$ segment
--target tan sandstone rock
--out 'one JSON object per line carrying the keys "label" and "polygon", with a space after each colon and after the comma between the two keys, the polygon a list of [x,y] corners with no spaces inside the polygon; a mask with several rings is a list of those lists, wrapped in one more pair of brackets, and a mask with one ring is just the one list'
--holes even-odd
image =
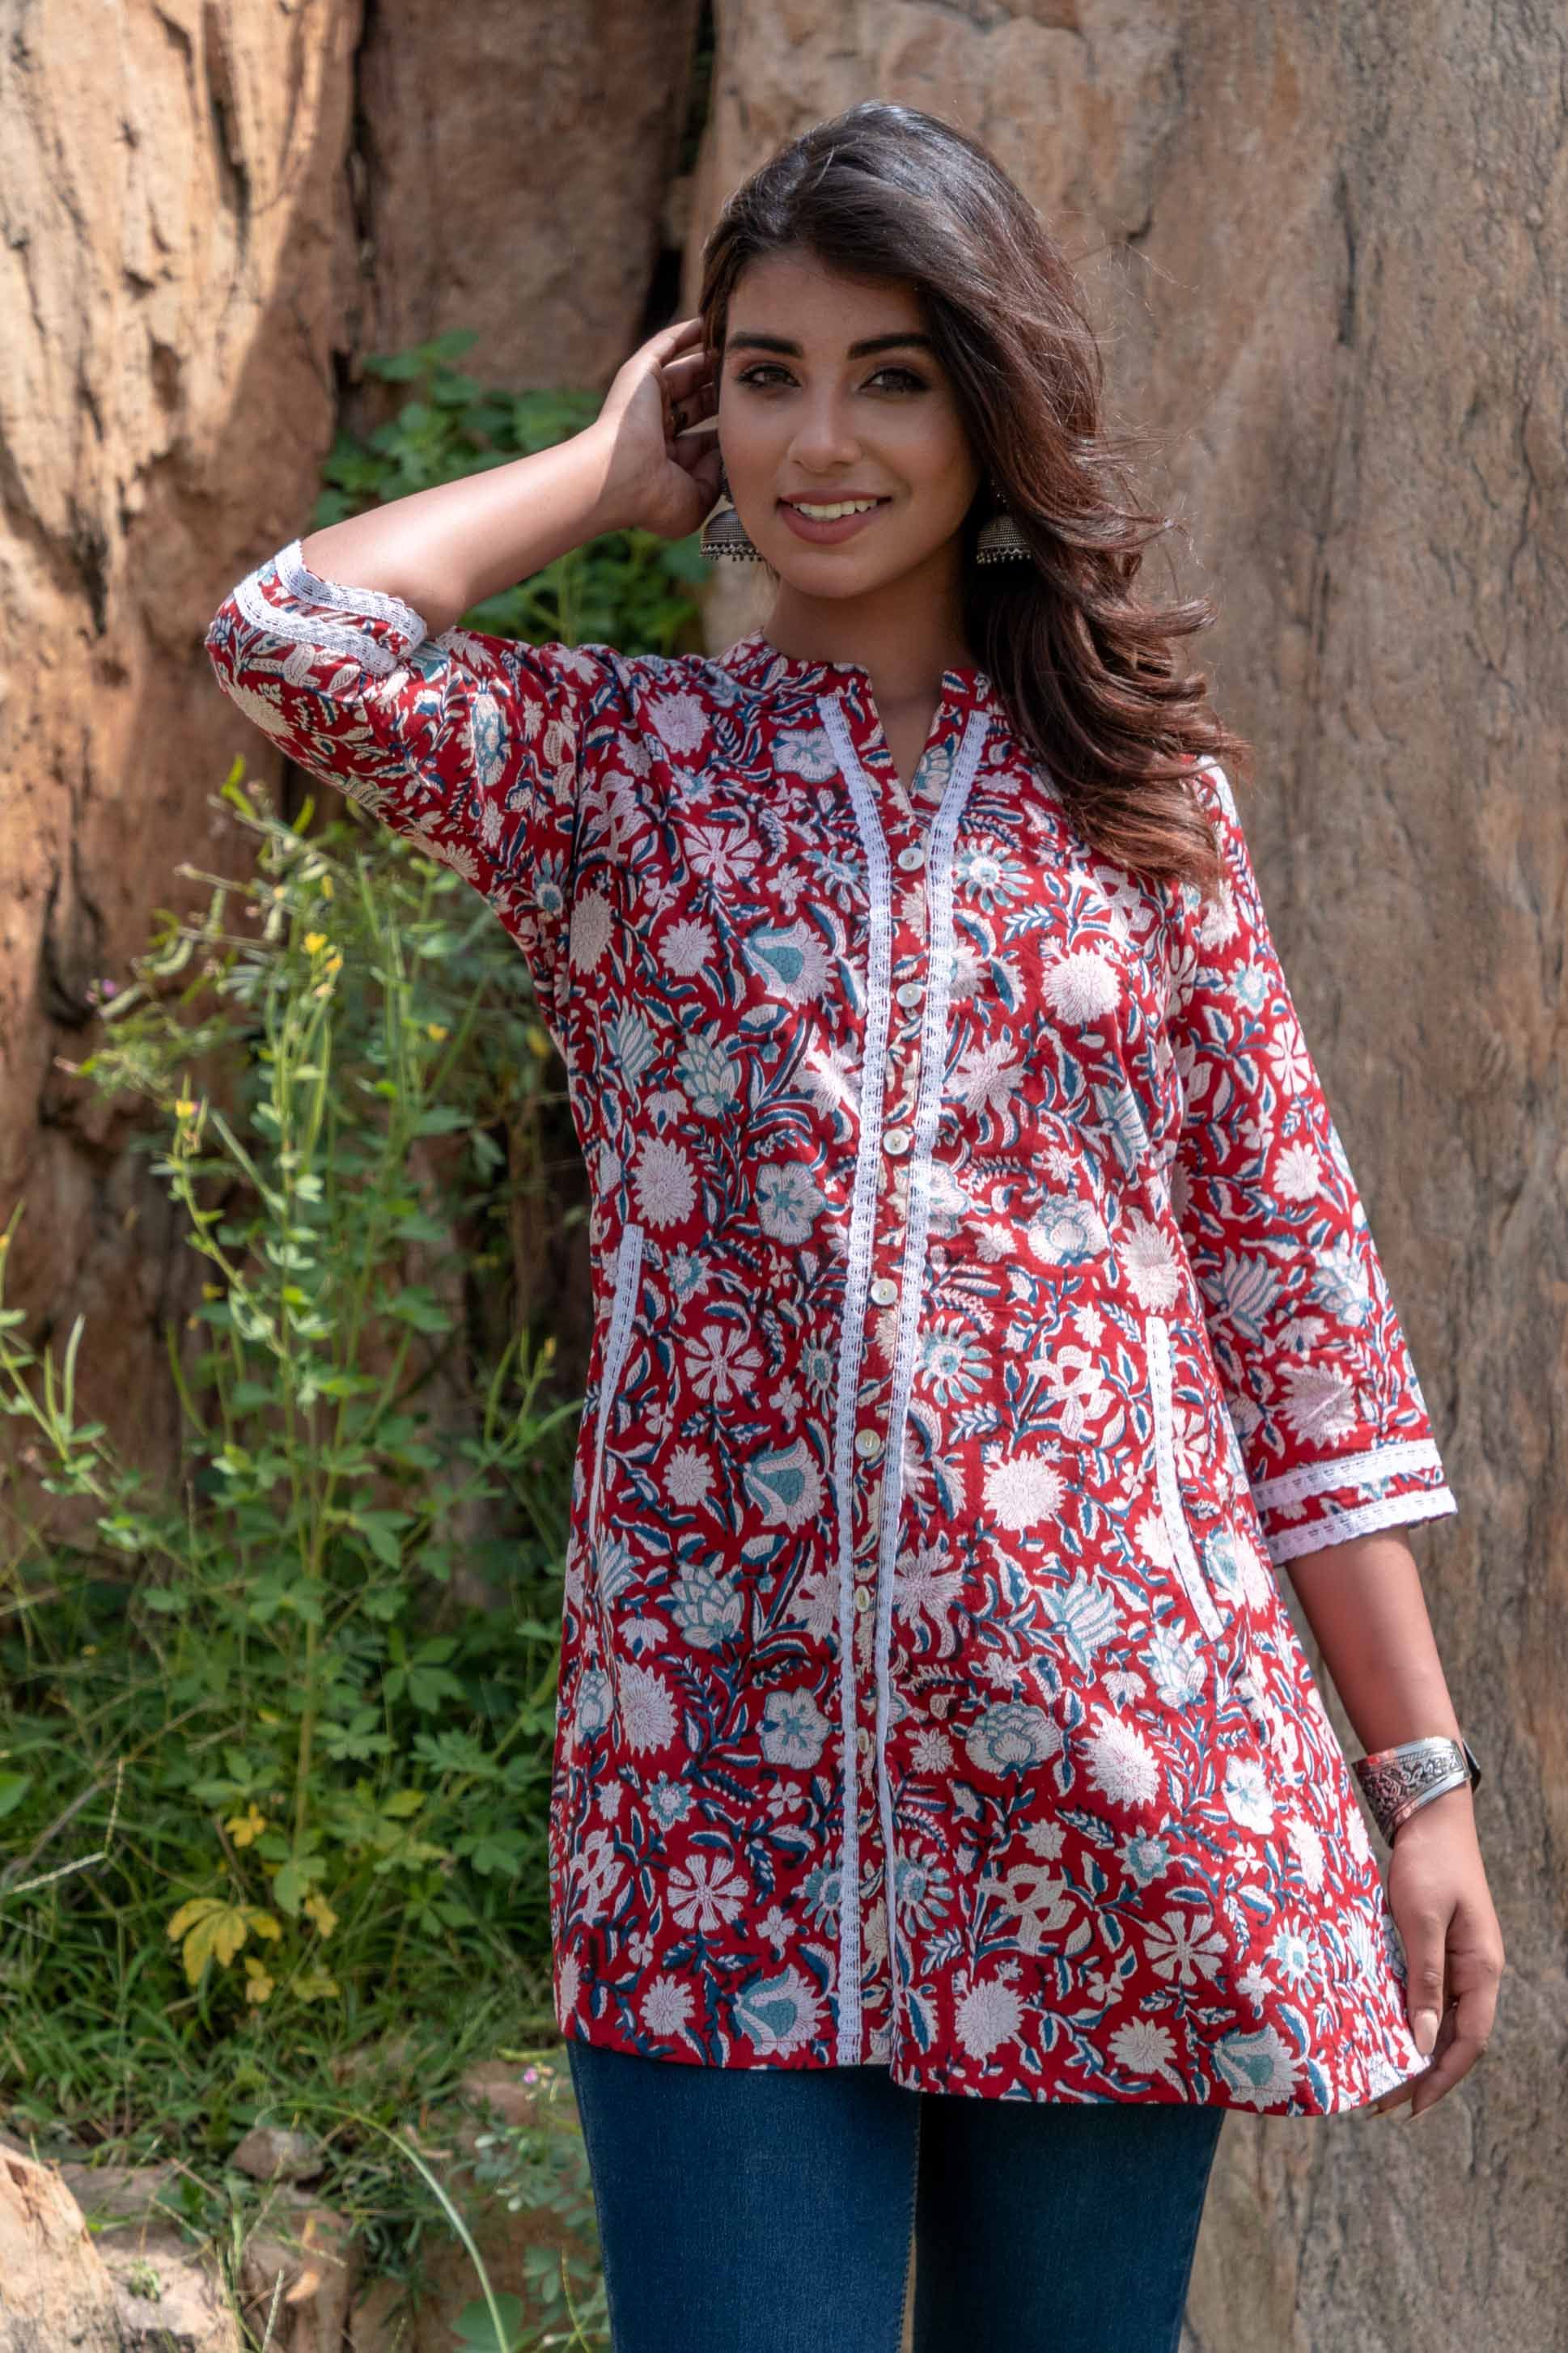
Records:
{"label": "tan sandstone rock", "polygon": [[365,34],[359,1],[134,1],[89,12],[0,0],[0,194],[8,228],[0,247],[0,623],[7,650],[0,697],[0,1225],[24,1201],[7,1296],[62,1336],[85,1314],[79,1400],[143,1464],[172,1458],[179,1420],[160,1332],[181,1324],[202,1277],[142,1160],[126,1154],[126,1124],[57,1066],[91,1046],[90,986],[146,944],[155,908],[192,903],[179,863],[232,870],[246,850],[240,829],[207,807],[237,751],[259,777],[277,778],[279,760],[216,691],[200,639],[219,597],[249,565],[310,524],[321,461],[344,417],[374,422],[378,386],[353,384],[359,355],[461,324],[481,331],[470,364],[513,385],[605,385],[638,336],[679,152],[697,0],[618,0],[589,16],[563,5],[522,15],[500,0],[379,9]]}
{"label": "tan sandstone rock", "polygon": [[[218,2284],[176,2230],[146,2224],[100,2247],[89,2232],[83,2212],[60,2173],[7,2145],[0,2147],[0,2353],[242,2353],[238,2324]],[[138,2197],[122,2168],[108,2195],[119,2207],[145,2208],[150,2192]]]}

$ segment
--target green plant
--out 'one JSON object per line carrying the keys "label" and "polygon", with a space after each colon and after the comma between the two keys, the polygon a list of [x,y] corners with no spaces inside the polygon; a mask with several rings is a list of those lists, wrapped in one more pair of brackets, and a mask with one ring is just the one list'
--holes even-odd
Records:
{"label": "green plant", "polygon": [[[370,506],[504,464],[552,446],[592,423],[602,404],[597,395],[572,390],[495,391],[450,365],[478,340],[470,331],[453,331],[404,353],[366,358],[365,371],[386,384],[413,384],[416,396],[363,438],[341,433],[323,468],[324,486],[311,524],[319,529]],[[636,529],[607,533],[568,552],[530,579],[477,606],[462,618],[468,628],[534,641],[608,642],[630,651],[667,652],[696,642],[697,611],[691,591],[707,573],[694,536],[676,543]]]}
{"label": "green plant", "polygon": [[[458,1247],[466,1219],[494,1219],[506,1132],[542,1088],[549,1050],[510,943],[452,876],[390,837],[286,825],[247,795],[236,773],[222,795],[258,842],[249,882],[216,879],[199,921],[168,920],[81,1071],[101,1092],[158,1109],[153,1161],[212,1275],[194,1319],[207,1341],[190,1365],[173,1343],[168,1361],[185,1414],[189,1456],[182,1488],[167,1493],[114,1457],[102,1427],[76,1415],[79,1319],[57,1365],[22,1342],[16,1311],[0,1313],[0,1408],[33,1427],[27,1454],[46,1491],[89,1509],[90,1533],[68,1552],[19,1528],[3,1645],[8,1696],[1,1799],[16,1838],[47,1838],[66,1772],[100,1783],[125,1760],[146,1854],[127,1838],[111,1860],[140,1922],[156,1900],[205,2029],[400,1988],[414,1949],[458,1984],[485,1945],[504,1938],[546,1949],[544,1838],[570,1428],[577,1402],[538,1403],[553,1350],[516,1338],[482,1368],[468,1361],[462,1293],[488,1255]],[[45,1876],[30,1903],[53,1905],[56,1932],[83,1891]],[[458,1556],[497,1607],[458,1606],[447,1591]],[[187,1071],[214,1064],[225,1094],[192,1092]],[[163,1981],[162,1956],[143,1946],[136,1966]],[[176,997],[159,986],[190,972]]]}
{"label": "green plant", "polygon": [[490,2319],[484,2306],[470,2306],[458,2318],[459,2329],[467,2322],[483,2353],[533,2353],[534,2347],[602,2348],[610,2341],[599,2248],[597,2217],[584,2137],[561,2054],[559,2051],[510,2051],[501,2055],[523,2063],[522,2083],[537,2086],[534,2119],[529,2123],[499,2125],[477,2137],[470,2170],[477,2186],[489,2196],[500,2199],[511,2212],[551,2213],[575,2244],[568,2249],[530,2245],[524,2252],[525,2274],[541,2316],[537,2334],[518,2336],[514,2343],[494,2348],[483,2333]]}

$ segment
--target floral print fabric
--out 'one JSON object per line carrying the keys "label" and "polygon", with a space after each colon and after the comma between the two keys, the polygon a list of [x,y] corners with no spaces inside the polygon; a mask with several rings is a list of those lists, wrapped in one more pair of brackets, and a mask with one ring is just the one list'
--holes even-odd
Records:
{"label": "floral print fabric", "polygon": [[1275,954],[1232,793],[1218,767],[1194,771],[1226,859],[1217,897],[1139,877],[1086,846],[983,670],[952,669],[912,786],[900,781],[863,669],[790,659],[755,634],[711,658],[521,645],[453,628],[434,640],[405,604],[313,575],[295,542],[239,583],[211,622],[206,646],[225,691],[295,760],[457,868],[516,939],[564,1064],[591,1185],[595,1325],[566,1566],[549,1861],[557,2015],[566,2035],[680,2063],[755,2067],[883,2063],[907,2086],[1023,2099],[1195,2101],[1303,2116],[1355,2106],[1426,2066],[1405,2024],[1403,1957],[1349,1771],[1279,1585],[1278,1567],[1313,1547],[1456,1510],[1365,1215]]}

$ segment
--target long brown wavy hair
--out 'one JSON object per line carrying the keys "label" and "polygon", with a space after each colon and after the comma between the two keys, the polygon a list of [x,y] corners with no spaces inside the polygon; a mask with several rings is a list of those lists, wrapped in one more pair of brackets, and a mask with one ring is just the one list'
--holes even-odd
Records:
{"label": "long brown wavy hair", "polygon": [[[1127,466],[1147,437],[1107,432],[1102,417],[1103,360],[1074,270],[1019,188],[979,143],[939,117],[893,102],[864,100],[786,143],[730,196],[704,245],[699,309],[714,361],[722,354],[731,300],[742,272],[755,259],[795,248],[855,279],[911,285],[949,377],[984,480],[963,526],[965,636],[1001,694],[1022,738],[1045,764],[1083,839],[1114,861],[1210,892],[1224,872],[1211,824],[1192,784],[1194,760],[1250,768],[1250,747],[1208,707],[1206,678],[1178,670],[1173,642],[1211,625],[1216,610],[1206,596],[1154,603],[1136,586],[1145,548],[1173,524],[1136,502]],[[973,543],[993,508],[986,475],[1016,521],[1035,560],[977,565]]]}

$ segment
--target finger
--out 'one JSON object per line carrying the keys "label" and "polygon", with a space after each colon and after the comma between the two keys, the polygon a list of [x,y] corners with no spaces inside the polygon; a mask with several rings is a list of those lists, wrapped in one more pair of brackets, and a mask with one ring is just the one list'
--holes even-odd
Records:
{"label": "finger", "polygon": [[665,371],[661,390],[667,407],[683,407],[688,421],[701,415],[713,413],[717,406],[717,389],[710,381],[700,375],[672,377],[669,371]]}
{"label": "finger", "polygon": [[679,437],[700,430],[706,426],[712,429],[715,424],[717,406],[716,401],[700,393],[677,400],[671,406],[668,429],[672,437]]}
{"label": "finger", "polygon": [[1415,2085],[1413,2080],[1404,2084],[1394,2092],[1384,2095],[1368,2106],[1367,2113],[1375,2116],[1384,2116],[1390,2114],[1412,2096]]}
{"label": "finger", "polygon": [[1405,1923],[1400,1923],[1407,1957],[1406,2012],[1416,2046],[1424,2057],[1432,2057],[1444,2010],[1447,1932],[1447,1921],[1429,1916],[1405,1929]]}
{"label": "finger", "polygon": [[1461,1992],[1450,2014],[1453,2029],[1429,2071],[1420,2080],[1412,2100],[1412,2116],[1421,2115],[1462,2079],[1486,2050],[1495,2010],[1495,1987],[1483,1984]]}
{"label": "finger", "polygon": [[656,362],[661,363],[684,351],[702,335],[702,319],[699,315],[675,322],[650,336],[643,347]]}
{"label": "finger", "polygon": [[721,472],[720,449],[716,438],[692,435],[672,448],[671,454],[675,463],[686,470],[710,503],[718,495]]}
{"label": "finger", "polygon": [[685,389],[710,371],[709,356],[703,349],[681,353],[660,363],[662,376],[673,388]]}

